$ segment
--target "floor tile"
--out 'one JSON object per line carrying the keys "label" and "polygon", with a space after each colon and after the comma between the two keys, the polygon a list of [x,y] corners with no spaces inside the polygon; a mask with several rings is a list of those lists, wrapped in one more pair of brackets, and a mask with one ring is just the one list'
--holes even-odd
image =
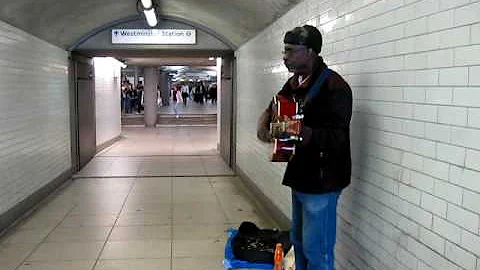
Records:
{"label": "floor tile", "polygon": [[169,257],[164,259],[139,259],[117,260],[100,260],[97,264],[94,270],[170,270],[171,261]]}
{"label": "floor tile", "polygon": [[85,261],[81,260],[76,260],[74,261],[67,261],[45,262],[26,262],[21,265],[17,270],[91,270],[95,262],[94,260]]}
{"label": "floor tile", "polygon": [[120,241],[143,240],[168,240],[172,239],[172,230],[170,225],[165,226],[139,226],[117,227],[113,228],[113,230],[109,238],[110,241]]}
{"label": "floor tile", "polygon": [[143,202],[145,203],[130,203],[125,205],[122,211],[122,213],[128,214],[133,213],[157,213],[162,216],[171,216],[171,203],[147,203]]}
{"label": "floor tile", "polygon": [[214,225],[197,224],[193,225],[175,225],[173,228],[173,240],[205,240],[209,239],[222,240],[220,239],[226,240],[227,236],[225,231],[230,227],[227,225]]}
{"label": "floor tile", "polygon": [[173,222],[174,225],[183,224],[224,224],[227,220],[224,212],[217,203],[176,203],[175,205],[174,203]]}
{"label": "floor tile", "polygon": [[145,190],[145,192],[141,192],[133,191],[129,195],[125,203],[126,207],[128,205],[134,204],[151,203],[171,203],[172,199],[172,196],[171,191],[166,191],[168,190],[161,191],[161,193],[157,191],[152,191],[154,192]]}
{"label": "floor tile", "polygon": [[69,242],[67,243],[44,243],[39,246],[30,257],[27,258],[27,261],[56,261],[79,260],[84,260],[95,259],[97,258],[104,243],[105,242]]}
{"label": "floor tile", "polygon": [[38,215],[34,214],[34,215],[21,222],[22,223],[18,225],[22,229],[41,229],[50,230],[54,228],[59,224],[60,224],[65,217],[66,216],[60,215],[62,216],[50,215]]}
{"label": "floor tile", "polygon": [[172,221],[172,217],[170,212],[162,212],[163,216],[159,213],[127,213],[121,214],[118,221],[117,226],[133,226],[156,225],[169,225]]}
{"label": "floor tile", "polygon": [[98,242],[105,241],[112,228],[110,227],[80,227],[69,228],[59,227],[53,230],[45,241],[46,242]]}
{"label": "floor tile", "polygon": [[59,227],[110,227],[114,225],[118,215],[107,214],[105,215],[69,215],[60,223]]}
{"label": "floor tile", "polygon": [[208,256],[186,257],[180,257],[182,258],[175,257],[173,260],[173,266],[172,270],[189,270],[193,269],[200,270],[226,270],[223,266],[223,254],[214,256]]}
{"label": "floor tile", "polygon": [[158,258],[169,258],[171,255],[171,241],[157,240],[147,240],[143,241],[108,241],[101,255],[100,259],[104,260],[107,259],[135,259]]}
{"label": "floor tile", "polygon": [[30,253],[36,248],[37,244],[28,243],[16,244],[5,243],[0,245],[0,265],[8,265],[9,268],[14,265],[17,266],[22,263],[25,258],[27,258]]}
{"label": "floor tile", "polygon": [[49,228],[40,228],[38,229],[16,229],[11,231],[7,233],[1,241],[1,243],[20,244],[24,243],[26,244],[30,243],[33,244],[37,244],[43,242],[43,241],[50,232],[52,230]]}
{"label": "floor tile", "polygon": [[224,254],[225,246],[225,242],[221,239],[209,239],[205,240],[173,240],[173,257],[197,257],[211,255],[217,255]]}

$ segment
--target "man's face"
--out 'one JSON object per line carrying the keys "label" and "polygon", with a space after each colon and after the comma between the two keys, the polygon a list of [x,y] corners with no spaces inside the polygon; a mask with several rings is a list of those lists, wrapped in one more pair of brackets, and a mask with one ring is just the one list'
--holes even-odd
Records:
{"label": "man's face", "polygon": [[310,60],[311,62],[311,56],[308,49],[305,45],[297,45],[285,43],[284,47],[283,56],[284,63],[287,68],[290,72],[296,73],[300,73],[306,69]]}

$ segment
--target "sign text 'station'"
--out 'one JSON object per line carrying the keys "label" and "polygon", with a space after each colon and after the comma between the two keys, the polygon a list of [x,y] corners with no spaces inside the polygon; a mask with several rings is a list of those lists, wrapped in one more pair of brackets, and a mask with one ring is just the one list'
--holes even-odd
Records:
{"label": "sign text 'station'", "polygon": [[196,33],[195,29],[112,29],[112,44],[196,44]]}

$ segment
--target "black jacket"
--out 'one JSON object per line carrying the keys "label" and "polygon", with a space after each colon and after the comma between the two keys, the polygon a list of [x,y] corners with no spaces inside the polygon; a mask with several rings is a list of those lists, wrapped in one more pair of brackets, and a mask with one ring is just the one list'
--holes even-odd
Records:
{"label": "black jacket", "polygon": [[[323,84],[318,95],[312,99],[310,103],[304,107],[304,126],[312,128],[312,137],[308,144],[298,145],[295,154],[288,163],[283,180],[283,184],[299,192],[319,194],[341,190],[350,184],[351,170],[351,161],[349,128],[352,112],[352,93],[350,87],[339,74],[333,72]],[[286,83],[278,94],[289,98],[303,99],[320,74],[326,66],[321,57],[316,60],[313,73],[308,82],[298,86],[298,76],[292,76]]]}

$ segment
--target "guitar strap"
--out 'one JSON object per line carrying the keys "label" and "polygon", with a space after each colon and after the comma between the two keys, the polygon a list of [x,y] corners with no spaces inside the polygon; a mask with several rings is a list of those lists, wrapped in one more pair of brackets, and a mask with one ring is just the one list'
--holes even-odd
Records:
{"label": "guitar strap", "polygon": [[321,88],[323,84],[328,78],[331,74],[332,70],[327,67],[328,68],[324,68],[324,69],[308,92],[302,106],[303,108],[314,98],[320,93]]}

